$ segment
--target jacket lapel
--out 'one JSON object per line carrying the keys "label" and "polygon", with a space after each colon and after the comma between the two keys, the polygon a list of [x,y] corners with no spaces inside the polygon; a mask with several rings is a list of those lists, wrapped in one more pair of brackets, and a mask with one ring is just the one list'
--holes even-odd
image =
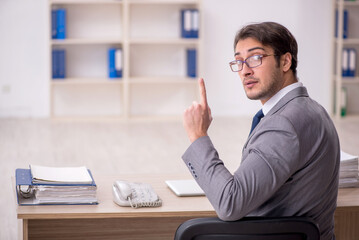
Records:
{"label": "jacket lapel", "polygon": [[[304,87],[299,87],[294,89],[285,95],[264,117],[261,121],[265,121],[266,117],[275,114],[275,113],[289,102],[294,99],[301,96],[308,97],[307,89]],[[248,143],[254,133],[255,133],[256,129],[254,129],[247,139],[246,143],[244,145],[242,152],[243,155],[244,153],[244,151],[247,146]]]}

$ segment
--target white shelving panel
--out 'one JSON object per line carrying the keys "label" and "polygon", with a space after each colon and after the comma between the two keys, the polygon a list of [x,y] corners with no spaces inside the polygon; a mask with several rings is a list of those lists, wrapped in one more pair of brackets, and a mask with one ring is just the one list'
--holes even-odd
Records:
{"label": "white shelving panel", "polygon": [[[197,49],[197,76],[201,75],[202,70],[201,61],[203,41],[202,32],[202,18],[200,22],[199,38],[193,39],[181,38],[181,10],[191,8],[198,9],[201,17],[201,0],[49,0],[48,10],[50,15],[53,8],[65,8],[67,13],[67,35],[65,40],[51,39],[49,29],[49,55],[55,49],[66,49],[66,79],[50,79],[51,117],[111,117],[128,119],[137,118],[180,117],[183,111],[193,100],[198,98],[198,88],[196,78],[187,77],[186,70],[186,49],[191,48]],[[123,48],[123,73],[122,78],[108,78],[107,50],[111,47]]]}
{"label": "white shelving panel", "polygon": [[[334,20],[334,28],[335,30],[337,25],[337,36],[333,39],[334,51],[334,60],[333,91],[333,112],[336,118],[342,118],[341,110],[343,101],[347,102],[346,115],[359,115],[359,106],[358,102],[359,86],[359,66],[358,62],[359,58],[359,29],[356,27],[359,23],[359,1],[333,0],[334,10],[338,12],[333,14],[338,16]],[[343,48],[354,48],[357,53],[356,70],[355,77],[342,77],[342,54]],[[348,10],[348,34],[347,38],[343,38],[344,18],[344,10]],[[345,87],[347,91],[347,99],[343,99],[342,87]]]}

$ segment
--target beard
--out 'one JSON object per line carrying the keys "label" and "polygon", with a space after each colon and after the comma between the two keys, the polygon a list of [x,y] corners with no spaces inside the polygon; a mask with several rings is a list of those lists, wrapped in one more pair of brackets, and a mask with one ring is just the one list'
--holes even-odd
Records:
{"label": "beard", "polygon": [[244,81],[249,80],[253,80],[257,81],[257,82],[259,89],[255,89],[258,90],[252,93],[244,88],[247,98],[251,99],[252,100],[267,100],[273,96],[282,88],[283,82],[281,79],[280,75],[279,68],[276,68],[271,74],[269,81],[265,82],[261,81],[259,78],[251,77],[245,78]]}

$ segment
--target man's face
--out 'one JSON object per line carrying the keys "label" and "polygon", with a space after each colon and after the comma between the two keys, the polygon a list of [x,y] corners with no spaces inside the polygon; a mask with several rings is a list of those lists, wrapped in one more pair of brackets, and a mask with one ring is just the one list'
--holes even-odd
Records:
{"label": "man's face", "polygon": [[254,100],[261,100],[262,104],[263,104],[279,91],[283,87],[284,81],[281,69],[278,65],[274,55],[274,51],[272,48],[264,46],[259,42],[252,38],[246,38],[246,39],[238,41],[235,51],[235,59],[243,61],[252,56],[257,55],[271,55],[262,58],[262,64],[254,68],[250,68],[245,64],[243,64],[243,69],[238,72],[243,84],[245,92],[248,98]]}

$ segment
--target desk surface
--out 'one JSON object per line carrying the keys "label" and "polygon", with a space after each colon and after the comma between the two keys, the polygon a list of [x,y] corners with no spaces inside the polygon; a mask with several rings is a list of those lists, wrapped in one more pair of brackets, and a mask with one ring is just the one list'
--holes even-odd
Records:
{"label": "desk surface", "polygon": [[[163,217],[212,216],[216,216],[215,211],[205,196],[193,197],[177,197],[166,185],[165,180],[188,179],[188,176],[175,176],[171,175],[167,176],[151,176],[148,175],[144,176],[123,176],[119,177],[101,176],[94,176],[97,186],[97,197],[99,201],[99,205],[63,205],[17,206],[17,217],[20,219],[45,219],[86,218],[111,218],[154,217]],[[163,201],[162,206],[154,208],[142,208],[134,209],[130,207],[121,207],[114,203],[112,199],[112,183],[116,180],[124,180],[136,182],[143,182],[151,184],[155,191]]]}
{"label": "desk surface", "polygon": [[[161,175],[151,176],[128,176],[114,177],[94,176],[98,187],[97,192],[99,203],[98,205],[67,205],[45,206],[17,206],[17,217],[20,219],[54,219],[89,218],[123,218],[146,217],[191,217],[195,216],[200,217],[216,216],[215,212],[207,198],[203,196],[191,197],[178,197],[165,185],[165,180],[186,179],[190,179],[187,177],[170,175],[166,176]],[[129,207],[122,207],[115,204],[112,200],[112,183],[118,179],[139,182],[145,182],[151,184],[163,201],[163,206],[155,208],[143,208],[133,209]],[[359,188],[339,189],[337,205],[337,210],[350,208],[359,209]]]}

